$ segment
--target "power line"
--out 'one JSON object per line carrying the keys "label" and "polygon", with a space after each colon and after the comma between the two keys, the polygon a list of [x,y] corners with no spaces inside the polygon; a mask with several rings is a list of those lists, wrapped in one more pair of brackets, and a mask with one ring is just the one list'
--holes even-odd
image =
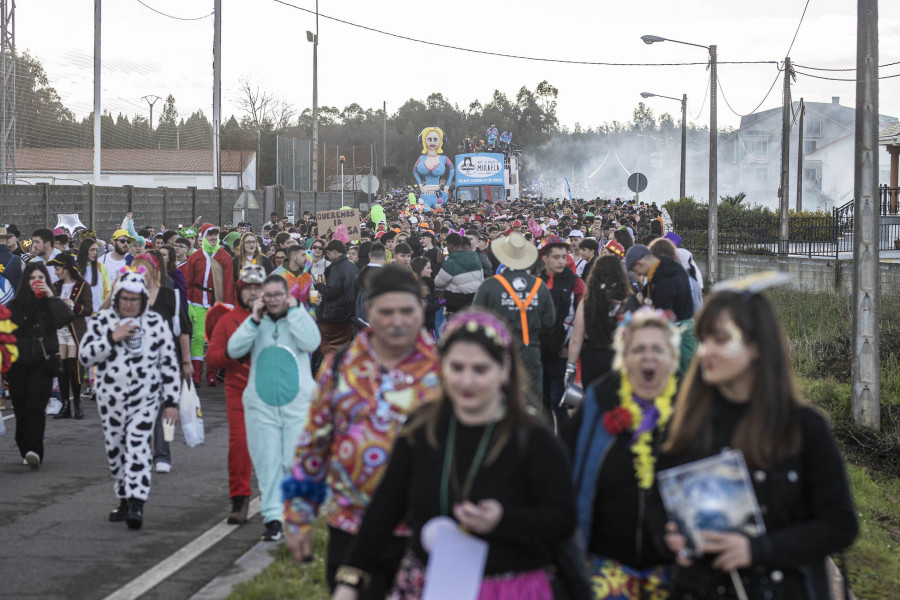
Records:
{"label": "power line", "polygon": [[[411,42],[465,52],[506,58],[563,64],[569,64],[595,66],[653,67],[668,66],[692,66],[707,65],[709,62],[661,63],[620,63],[546,58],[517,55],[466,48],[414,38],[355,23],[338,18],[319,13],[319,17],[375,33]],[[272,0],[276,3],[311,14],[317,14],[314,10],[307,9],[282,0]],[[775,64],[777,61],[721,61],[717,64]]]}
{"label": "power line", "polygon": [[[828,68],[814,67],[806,65],[801,65],[794,63],[794,66],[799,68],[818,71],[847,72],[856,70],[856,67],[848,68]],[[879,64],[879,69],[896,65],[900,64],[900,61],[897,61],[880,65]]]}
{"label": "power line", "polygon": [[806,4],[802,13],[800,20],[787,52],[786,52],[785,56],[790,56],[790,53],[798,34],[806,13],[809,5],[810,0],[807,0]]}
{"label": "power line", "polygon": [[693,120],[696,121],[701,115],[706,104],[707,95],[710,87],[709,82],[710,77],[711,79],[711,73],[709,74],[707,84],[704,89],[704,95],[701,101],[700,106],[700,110],[694,118]]}
{"label": "power line", "polygon": [[[858,80],[855,78],[837,78],[818,75],[813,74],[795,70],[795,73],[801,75],[812,78],[824,80],[835,81],[851,82],[855,82]],[[877,77],[879,80],[900,77],[900,73],[897,74]]]}
{"label": "power line", "polygon": [[205,19],[209,17],[214,15],[214,11],[208,14],[198,17],[190,18],[180,17],[168,14],[150,6],[141,0],[134,0],[146,8],[156,13],[171,19],[183,21],[195,21]]}
{"label": "power line", "polygon": [[741,114],[734,110],[728,101],[721,84],[721,79],[718,77],[718,87],[723,99],[730,110],[737,116],[742,118],[755,113],[767,99],[773,90],[777,82],[782,71],[780,67],[769,89],[761,101],[753,110],[746,114]]}

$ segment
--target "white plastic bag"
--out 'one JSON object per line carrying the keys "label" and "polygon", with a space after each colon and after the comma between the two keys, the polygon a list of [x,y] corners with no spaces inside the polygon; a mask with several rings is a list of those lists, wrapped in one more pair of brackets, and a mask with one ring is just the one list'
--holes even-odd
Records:
{"label": "white plastic bag", "polygon": [[190,447],[194,447],[204,442],[204,430],[201,407],[198,395],[192,381],[189,380],[183,384],[179,406],[179,416],[182,426],[182,430],[185,444]]}
{"label": "white plastic bag", "polygon": [[45,415],[58,415],[62,406],[62,402],[57,398],[51,396],[45,409]]}
{"label": "white plastic bag", "polygon": [[6,432],[5,420],[1,415],[0,417],[0,437],[2,437]]}

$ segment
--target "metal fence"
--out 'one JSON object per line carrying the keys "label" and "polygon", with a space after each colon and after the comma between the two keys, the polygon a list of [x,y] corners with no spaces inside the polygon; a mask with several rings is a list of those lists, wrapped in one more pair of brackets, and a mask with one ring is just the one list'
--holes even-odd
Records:
{"label": "metal fence", "polygon": [[307,140],[290,137],[276,136],[276,185],[281,185],[290,190],[311,191],[311,142]]}
{"label": "metal fence", "polygon": [[[786,250],[789,255],[816,256],[832,256],[837,258],[841,253],[853,253],[853,213],[836,208],[830,216],[791,216],[789,220],[789,236]],[[780,224],[778,215],[755,215],[744,219],[735,220],[719,228],[718,237],[718,249],[720,253],[735,254],[778,254],[780,250]],[[677,215],[674,219],[675,229],[682,238],[684,247],[694,250],[708,251],[708,227],[705,219],[687,218],[678,219]],[[879,250],[894,250],[895,240],[900,234],[900,218],[882,217]]]}

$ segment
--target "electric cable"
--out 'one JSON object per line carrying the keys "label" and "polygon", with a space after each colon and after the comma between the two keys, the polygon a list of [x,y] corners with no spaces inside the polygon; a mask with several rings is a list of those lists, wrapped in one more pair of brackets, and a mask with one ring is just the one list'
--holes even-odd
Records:
{"label": "electric cable", "polygon": [[190,18],[180,17],[163,12],[147,4],[141,0],[134,0],[146,8],[156,13],[171,19],[183,21],[195,21],[205,19],[215,14],[215,11],[212,12],[203,16]]}
{"label": "electric cable", "polygon": [[[621,63],[558,59],[517,55],[460,47],[411,37],[374,28],[327,15],[318,12],[319,17],[368,31],[411,42],[453,50],[497,57],[562,64],[569,64],[593,66],[653,67],[668,66],[691,66],[708,65],[708,61],[700,62],[668,63]],[[777,64],[776,61],[721,61],[716,64]],[[282,0],[272,0],[276,3],[311,14],[318,14],[313,10],[304,8]]]}
{"label": "electric cable", "polygon": [[807,0],[806,4],[800,18],[798,25],[787,52],[786,52],[785,56],[789,56],[792,48],[795,42],[809,5],[810,1],[811,0]]}

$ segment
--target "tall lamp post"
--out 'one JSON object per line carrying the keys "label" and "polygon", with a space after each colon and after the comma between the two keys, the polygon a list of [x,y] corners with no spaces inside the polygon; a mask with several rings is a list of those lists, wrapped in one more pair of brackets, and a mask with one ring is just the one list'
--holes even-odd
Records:
{"label": "tall lamp post", "polygon": [[648,45],[658,42],[670,42],[703,48],[708,51],[710,63],[710,136],[709,147],[710,151],[709,162],[708,237],[708,279],[711,284],[717,282],[718,235],[717,194],[717,106],[716,101],[717,79],[717,45],[706,46],[652,35],[645,35],[640,38]]}
{"label": "tall lamp post", "polygon": [[669,99],[681,102],[682,112],[681,135],[681,151],[680,178],[679,199],[686,198],[686,109],[687,95],[683,94],[682,99],[646,92],[642,92],[640,97],[647,98],[656,97]]}
{"label": "tall lamp post", "polygon": [[345,206],[344,201],[344,190],[345,186],[344,173],[344,168],[345,158],[342,154],[339,158],[340,166],[340,175],[341,183],[340,181],[341,189],[341,207]]}
{"label": "tall lamp post", "polygon": [[313,44],[313,80],[312,84],[313,88],[312,129],[312,140],[311,175],[312,189],[315,199],[315,194],[318,190],[318,129],[317,74],[317,55],[319,28],[318,27],[318,0],[316,0],[316,32],[307,31],[307,40]]}

